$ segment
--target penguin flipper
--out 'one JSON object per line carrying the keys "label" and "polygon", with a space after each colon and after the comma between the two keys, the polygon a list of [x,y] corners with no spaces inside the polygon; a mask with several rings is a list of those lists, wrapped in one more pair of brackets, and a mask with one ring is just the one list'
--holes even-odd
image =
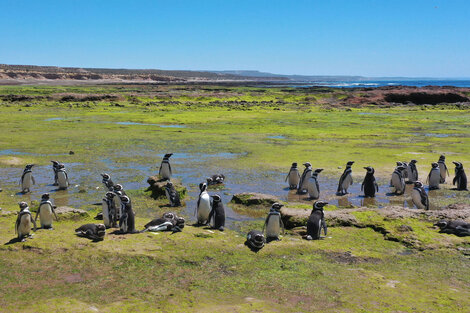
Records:
{"label": "penguin flipper", "polygon": [[290,174],[290,172],[289,172],[286,177],[285,180],[286,183],[287,181],[287,180]]}
{"label": "penguin flipper", "polygon": [[327,236],[327,227],[325,219],[323,217],[322,222],[322,226],[324,231],[324,235]]}
{"label": "penguin flipper", "polygon": [[18,232],[18,228],[20,223],[20,215],[18,215],[18,216],[15,223],[15,234],[19,233]]}
{"label": "penguin flipper", "polygon": [[281,228],[282,230],[283,236],[285,233],[285,229],[284,224],[281,217],[279,219]]}
{"label": "penguin flipper", "polygon": [[262,228],[262,232],[264,233],[265,228],[269,220],[270,216],[268,213],[268,216],[267,216],[264,224]]}
{"label": "penguin flipper", "polygon": [[365,181],[363,181],[361,185],[361,191],[363,191]]}
{"label": "penguin flipper", "polygon": [[37,228],[36,222],[32,217],[32,215],[30,215],[31,222],[32,222],[34,226],[33,230],[34,229],[35,232]]}
{"label": "penguin flipper", "polygon": [[377,193],[378,191],[379,193],[379,187],[376,181],[374,179],[374,185]]}
{"label": "penguin flipper", "polygon": [[159,168],[159,175],[161,175],[162,165],[162,163]]}
{"label": "penguin flipper", "polygon": [[34,186],[36,183],[33,175],[31,175],[31,178]]}
{"label": "penguin flipper", "polygon": [[170,175],[172,175],[172,169],[170,163],[168,163],[168,164]]}

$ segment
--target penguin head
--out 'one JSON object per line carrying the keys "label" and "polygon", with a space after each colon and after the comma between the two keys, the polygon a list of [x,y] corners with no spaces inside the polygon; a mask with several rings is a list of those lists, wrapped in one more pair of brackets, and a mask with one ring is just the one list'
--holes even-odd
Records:
{"label": "penguin head", "polygon": [[405,161],[401,162],[403,165],[403,166],[407,167],[405,166],[408,166],[408,163]]}
{"label": "penguin head", "polygon": [[114,194],[120,197],[122,196],[122,192],[120,191],[114,191]]}
{"label": "penguin head", "polygon": [[397,167],[402,166],[403,166],[403,162],[397,161],[396,163]]}
{"label": "penguin head", "polygon": [[310,162],[307,162],[303,164],[306,168],[308,168],[312,166]]}
{"label": "penguin head", "polygon": [[406,169],[403,165],[399,165],[401,166],[397,166],[396,169],[400,171],[402,171]]}
{"label": "penguin head", "polygon": [[271,211],[280,212],[281,208],[285,205],[276,202],[274,203],[273,204],[271,208]]}
{"label": "penguin head", "polygon": [[437,168],[439,166],[438,163],[434,162],[432,164],[431,162],[432,168]]}
{"label": "penguin head", "polygon": [[30,170],[35,164],[27,164],[25,168],[26,170]]}
{"label": "penguin head", "polygon": [[28,204],[26,202],[22,201],[23,202],[19,202],[19,206],[21,210],[21,211],[27,208],[28,208]]}
{"label": "penguin head", "polygon": [[166,154],[165,153],[164,158],[168,159],[169,158],[174,154],[172,153],[168,153],[170,154]]}
{"label": "penguin head", "polygon": [[171,181],[167,181],[166,187],[169,188],[170,188],[174,185],[173,184]]}
{"label": "penguin head", "polygon": [[59,162],[54,160],[52,160],[50,161],[54,164],[52,165],[55,166],[59,165]]}
{"label": "penguin head", "polygon": [[446,228],[448,224],[449,223],[445,220],[441,220],[437,222],[433,225],[436,226],[437,226],[441,229]]}
{"label": "penguin head", "polygon": [[416,181],[414,184],[414,186],[418,188],[422,188],[423,187],[423,183],[419,181]]}
{"label": "penguin head", "polygon": [[200,183],[199,186],[200,192],[202,192],[206,190],[207,188],[207,184],[205,183]]}
{"label": "penguin head", "polygon": [[106,198],[110,199],[114,198],[114,197],[116,194],[112,192],[108,191],[105,196],[106,196]]}
{"label": "penguin head", "polygon": [[355,162],[353,161],[348,161],[347,164],[347,166],[351,167]]}
{"label": "penguin head", "polygon": [[451,162],[454,164],[457,169],[459,169],[463,167],[462,164],[462,163],[455,161]]}
{"label": "penguin head", "polygon": [[313,172],[318,174],[322,172],[324,170],[321,168],[319,168],[315,170],[315,171]]}
{"label": "penguin head", "polygon": [[102,173],[101,175],[103,178],[103,180],[109,180],[110,179],[110,175],[106,173]]}
{"label": "penguin head", "polygon": [[297,162],[292,163],[292,167],[291,165],[292,168],[297,168]]}
{"label": "penguin head", "polygon": [[439,160],[444,161],[445,161],[445,155],[440,155]]}
{"label": "penguin head", "polygon": [[418,162],[418,161],[414,159],[409,162],[414,164]]}
{"label": "penguin head", "polygon": [[323,207],[328,204],[328,202],[320,200],[318,201],[316,201],[313,205],[313,211],[316,210],[323,210]]}
{"label": "penguin head", "polygon": [[177,217],[176,220],[176,226],[178,226],[180,228],[184,228],[185,223],[185,219],[182,217]]}
{"label": "penguin head", "polygon": [[60,169],[64,169],[65,167],[65,165],[61,163],[61,164],[58,165],[59,170]]}
{"label": "penguin head", "polygon": [[41,199],[45,201],[49,200],[50,196],[49,193],[44,193],[41,197]]}
{"label": "penguin head", "polygon": [[211,196],[215,204],[216,203],[221,201],[221,199],[220,195],[216,194],[212,196]]}
{"label": "penguin head", "polygon": [[126,196],[121,196],[120,198],[122,203],[126,204],[130,203],[130,198]]}
{"label": "penguin head", "polygon": [[175,219],[176,215],[174,213],[170,212],[167,212],[163,214],[162,217],[162,218],[171,220]]}
{"label": "penguin head", "polygon": [[208,177],[206,178],[207,184],[212,184],[213,180],[212,177]]}
{"label": "penguin head", "polygon": [[251,234],[251,231],[247,236],[247,240],[251,246],[257,249],[260,249],[264,247],[266,241],[264,235],[261,233],[257,233],[254,235]]}
{"label": "penguin head", "polygon": [[375,171],[373,167],[367,166],[369,167],[364,167],[364,169],[366,169],[368,174],[374,174],[375,172]]}
{"label": "penguin head", "polygon": [[117,184],[113,186],[113,189],[116,191],[122,191],[123,189],[122,185],[118,184]]}
{"label": "penguin head", "polygon": [[105,238],[104,237],[106,233],[106,226],[103,224],[96,224],[96,231],[98,232],[95,234],[101,238]]}

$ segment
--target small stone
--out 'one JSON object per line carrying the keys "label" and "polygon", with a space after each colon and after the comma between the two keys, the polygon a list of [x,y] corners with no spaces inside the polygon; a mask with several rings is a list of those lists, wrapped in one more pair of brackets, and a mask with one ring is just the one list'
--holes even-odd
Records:
{"label": "small stone", "polygon": [[74,155],[75,154],[74,151],[70,150],[69,153],[69,155]]}

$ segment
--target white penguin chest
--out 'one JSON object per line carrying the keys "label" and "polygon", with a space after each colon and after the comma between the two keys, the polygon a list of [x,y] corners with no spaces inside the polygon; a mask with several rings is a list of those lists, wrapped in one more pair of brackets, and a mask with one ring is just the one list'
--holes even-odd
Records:
{"label": "white penguin chest", "polygon": [[65,172],[61,171],[60,170],[57,174],[58,180],[58,184],[60,188],[64,188],[68,187],[67,177]]}
{"label": "white penguin chest", "polygon": [[429,181],[430,185],[435,186],[435,185],[439,185],[440,179],[440,173],[439,169],[433,169],[430,174]]}
{"label": "white penguin chest", "polygon": [[30,172],[26,172],[23,177],[22,184],[23,189],[28,188],[30,188],[32,183],[32,173]]}
{"label": "white penguin chest", "polygon": [[317,181],[315,177],[311,177],[309,180],[308,188],[308,192],[310,196],[318,197]]}
{"label": "white penguin chest", "polygon": [[267,237],[278,237],[280,233],[280,215],[274,214],[272,215],[270,215],[268,222],[266,226],[266,233]]}
{"label": "white penguin chest", "polygon": [[50,204],[48,203],[42,203],[40,207],[40,215],[39,213],[41,225],[46,226],[50,226],[52,223],[53,219],[52,208]]}
{"label": "white penguin chest", "polygon": [[344,179],[342,185],[343,189],[347,189],[352,183],[352,176],[351,174],[347,174],[347,175]]}
{"label": "white penguin chest", "polygon": [[210,197],[208,193],[207,192],[203,192],[200,196],[199,201],[198,212],[198,216],[207,218],[211,210],[210,201]]}
{"label": "white penguin chest", "polygon": [[419,191],[415,189],[413,189],[411,195],[413,203],[415,204],[418,209],[423,209],[424,207],[424,206],[421,202],[421,195]]}
{"label": "white penguin chest", "polygon": [[396,188],[397,188],[401,189],[403,185],[403,178],[398,175],[397,173],[393,173],[392,176],[392,185]]}
{"label": "white penguin chest", "polygon": [[163,178],[170,178],[171,174],[170,171],[170,167],[169,163],[162,163],[161,166],[161,170],[160,174],[162,177]]}
{"label": "white penguin chest", "polygon": [[20,222],[20,223],[18,227],[18,234],[21,236],[29,234],[32,228],[32,224],[30,215],[29,214],[25,214],[21,217]]}
{"label": "white penguin chest", "polygon": [[289,174],[289,184],[292,185],[297,185],[299,183],[300,179],[298,170],[291,170]]}

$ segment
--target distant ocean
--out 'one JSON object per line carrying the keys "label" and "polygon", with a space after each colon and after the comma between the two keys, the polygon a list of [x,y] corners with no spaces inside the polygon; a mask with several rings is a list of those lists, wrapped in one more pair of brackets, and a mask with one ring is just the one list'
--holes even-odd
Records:
{"label": "distant ocean", "polygon": [[323,81],[301,82],[296,83],[294,82],[287,84],[296,87],[307,87],[320,86],[345,88],[370,87],[396,86],[400,85],[405,86],[414,86],[418,87],[429,86],[443,86],[466,87],[470,87],[470,80],[389,80],[371,81]]}

